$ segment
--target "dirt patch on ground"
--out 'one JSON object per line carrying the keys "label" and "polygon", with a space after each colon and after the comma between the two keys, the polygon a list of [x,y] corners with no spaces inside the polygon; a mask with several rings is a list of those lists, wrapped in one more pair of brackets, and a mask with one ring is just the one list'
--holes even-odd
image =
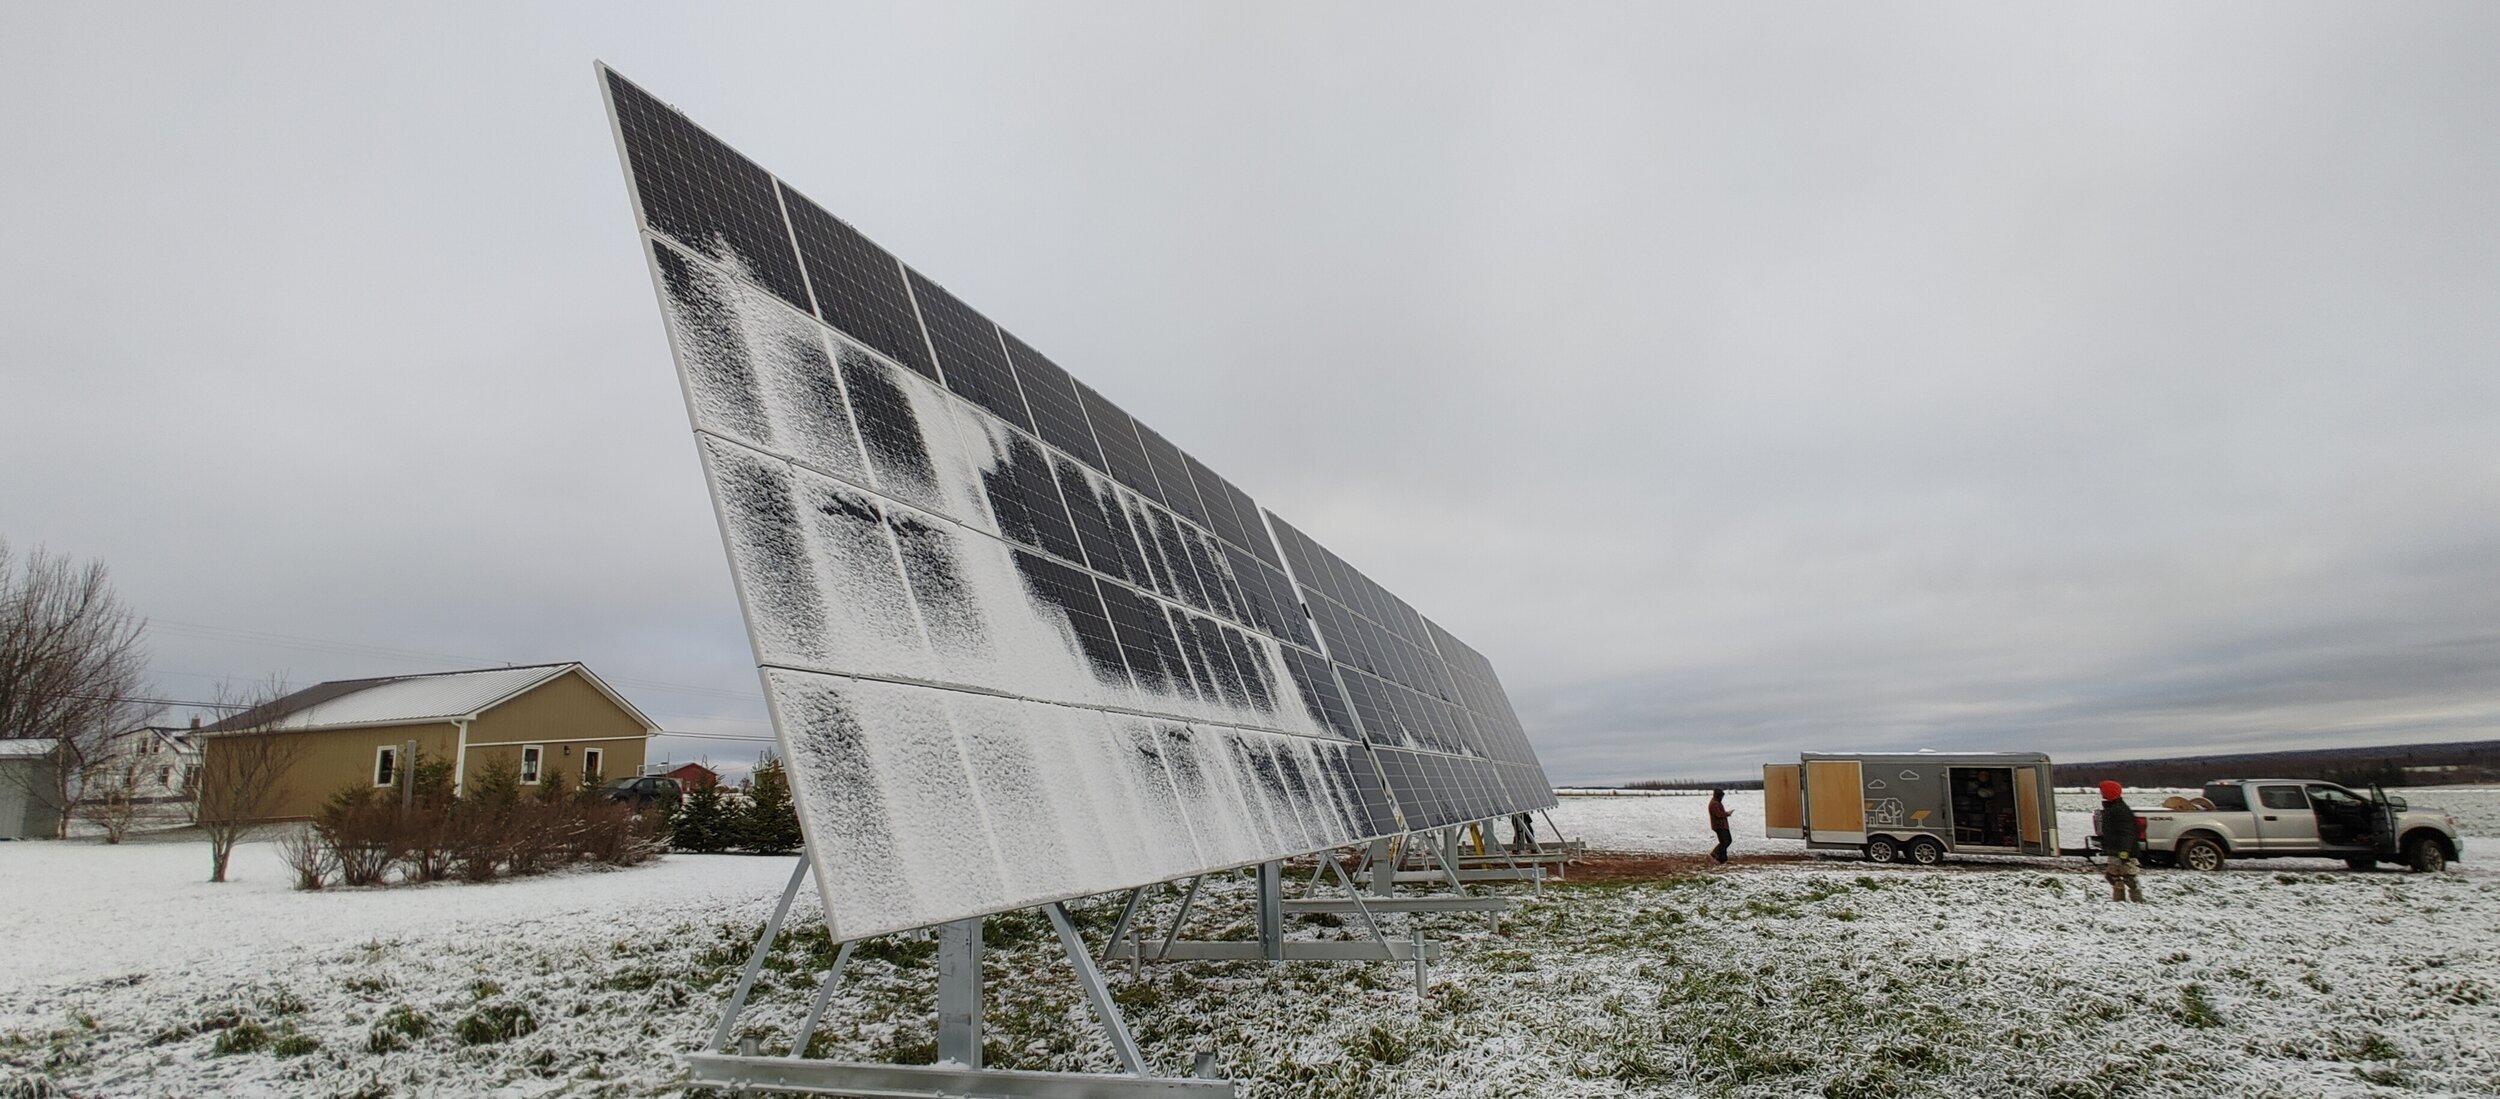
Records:
{"label": "dirt patch on ground", "polygon": [[1807,856],[1796,854],[1765,854],[1733,855],[1724,868],[1705,853],[1675,853],[1590,852],[1571,860],[1563,880],[1573,882],[1595,882],[1645,880],[1721,871],[1749,866],[1793,864],[1809,860]]}
{"label": "dirt patch on ground", "polygon": [[1923,867],[1901,864],[1879,865],[1866,862],[1861,858],[1803,853],[1734,854],[1725,866],[1716,863],[1705,853],[1668,853],[1591,851],[1571,861],[1563,880],[1570,882],[1600,882],[1650,880],[1687,875],[1730,871],[1746,867],[1807,864],[1852,865],[1879,872],[1929,873],[1944,872],[2000,872],[2012,870],[2065,871],[2097,874],[2098,868],[2083,861],[2004,858],[1952,858],[1937,866]]}

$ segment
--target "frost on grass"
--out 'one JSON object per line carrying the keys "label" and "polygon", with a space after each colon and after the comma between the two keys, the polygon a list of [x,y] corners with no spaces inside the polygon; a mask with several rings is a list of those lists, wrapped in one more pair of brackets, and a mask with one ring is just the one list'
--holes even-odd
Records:
{"label": "frost on grass", "polygon": [[[2484,1095],[2500,1089],[2500,950],[2472,931],[2500,918],[2500,880],[2476,870],[2433,876],[2274,869],[2150,875],[2151,905],[2111,905],[2088,873],[2045,866],[1962,872],[1812,863],[1634,883],[1546,885],[1488,935],[1477,918],[1429,918],[1428,933],[1452,950],[1419,1006],[1407,967],[1381,964],[1180,963],[1108,970],[1113,994],[1158,1070],[1180,1073],[1203,1045],[1251,1099],[1748,1096]],[[0,1087],[88,1094],[661,1096],[683,1091],[679,1053],[697,1047],[736,976],[788,863],[779,860],[682,857],[616,874],[391,895],[193,894],[196,918],[231,920],[227,906],[262,897],[306,914],[380,901],[431,906],[532,898],[492,921],[440,911],[399,937],[364,941],[343,921],[318,941],[251,940],[127,973],[98,965],[16,985],[0,1006]],[[1027,910],[987,920],[990,1064],[1006,1068],[1117,1071],[1046,922]],[[924,1063],[934,1058],[934,944],[908,931],[865,941],[809,1052],[814,1056]],[[805,899],[767,963],[740,1032],[770,1054],[784,1051],[837,944]],[[0,871],[50,893],[96,879],[98,860],[148,859],[146,847],[88,848],[83,859],[40,864],[0,847]],[[1253,893],[1240,876],[1215,875],[1200,899],[1190,935],[1247,937]],[[1074,906],[1079,928],[1099,944],[1119,906],[1111,896]],[[1159,937],[1180,891],[1151,888],[1143,931]],[[1296,920],[1295,937],[1353,936],[1351,921]],[[171,886],[126,896],[150,909],[170,902]]]}

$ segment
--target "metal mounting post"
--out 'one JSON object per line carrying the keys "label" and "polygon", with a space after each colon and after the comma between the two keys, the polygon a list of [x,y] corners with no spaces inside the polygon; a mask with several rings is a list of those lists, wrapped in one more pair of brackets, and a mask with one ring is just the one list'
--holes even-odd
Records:
{"label": "metal mounting post", "polygon": [[709,1051],[724,1049],[772,945],[800,887],[810,869],[810,860],[802,853],[788,883],[757,942],[727,1003],[724,1012],[705,1049]]}
{"label": "metal mounting post", "polygon": [[1256,873],[1258,896],[1257,918],[1259,938],[1265,959],[1272,961],[1283,960],[1282,862],[1272,860],[1258,865]]}
{"label": "metal mounting post", "polygon": [[1204,878],[1203,874],[1193,877],[1156,956],[1161,958],[1169,955],[1200,891]]}
{"label": "metal mounting post", "polygon": [[1371,889],[1375,895],[1386,897],[1395,894],[1395,873],[1402,858],[1390,838],[1384,837],[1374,840],[1370,846],[1368,857]]}
{"label": "metal mounting post", "polygon": [[735,1054],[721,1052],[804,877],[796,874],[762,933],[711,1046],[685,1056],[689,1082],[742,1095],[757,1091],[920,1099],[1235,1099],[1233,1082],[1213,1078],[1212,1053],[1201,1052],[1196,1060],[1197,1077],[1147,1076],[1144,1058],[1063,904],[1045,906],[1066,952],[1126,1071],[1118,1074],[1001,1070],[982,1067],[983,980],[980,916],[938,926],[938,1064],[915,1065],[819,1060],[804,1055],[833,992],[840,987],[856,942],[843,943],[797,1033],[789,1056],[760,1056],[753,1035],[740,1037]]}
{"label": "metal mounting post", "polygon": [[1386,944],[1387,940],[1378,921],[1349,876],[1335,858],[1332,850],[1321,854],[1328,868],[1334,872],[1355,909],[1368,927],[1374,940]]}
{"label": "metal mounting post", "polygon": [[1419,1000],[1428,997],[1428,970],[1426,945],[1422,928],[1418,926],[1411,929],[1412,941],[1412,955],[1414,963],[1416,984]]}
{"label": "metal mounting post", "polygon": [[1102,956],[1102,961],[1109,962],[1114,945],[1127,935],[1135,916],[1139,909],[1145,890],[1143,886],[1130,891],[1119,916],[1107,940]]}
{"label": "metal mounting post", "polygon": [[[1362,899],[1340,863],[1335,867],[1351,898],[1282,898],[1282,862],[1270,862],[1253,867],[1258,887],[1257,910],[1258,937],[1253,941],[1181,941],[1180,933],[1203,884],[1203,877],[1194,879],[1160,945],[1149,946],[1141,941],[1113,943],[1106,951],[1106,960],[1149,956],[1156,960],[1405,961],[1413,948],[1409,942],[1377,933],[1373,941],[1286,939],[1284,917],[1294,913],[1355,910],[1377,928],[1370,912],[1395,908],[1400,901]],[[1433,955],[1441,952],[1438,944],[1427,944],[1422,948]],[[1508,903],[1494,898],[1483,898],[1495,904]]]}
{"label": "metal mounting post", "polygon": [[829,1003],[831,996],[840,986],[843,980],[847,964],[856,946],[856,939],[842,943],[832,964],[825,975],[808,1013],[794,1037],[790,1049],[790,1056],[804,1057],[813,1035]]}
{"label": "metal mounting post", "polygon": [[937,1004],[938,1018],[938,1059],[973,1069],[982,1068],[982,1036],[983,1009],[981,916],[939,925],[939,936]]}
{"label": "metal mounting post", "polygon": [[1071,964],[1076,970],[1079,981],[1097,1016],[1107,1032],[1119,1060],[1130,1074],[1144,1078],[1150,1074],[1121,1013],[1061,902],[1053,902],[1045,907]]}

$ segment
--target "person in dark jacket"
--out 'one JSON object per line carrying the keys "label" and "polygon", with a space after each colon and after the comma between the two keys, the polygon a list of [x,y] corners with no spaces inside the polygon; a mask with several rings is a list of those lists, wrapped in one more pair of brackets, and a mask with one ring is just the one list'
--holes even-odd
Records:
{"label": "person in dark jacket", "polygon": [[2099,842],[2101,850],[2108,860],[2103,872],[2111,886],[2113,901],[2143,901],[2140,889],[2140,860],[2142,852],[2142,833],[2135,813],[2122,797],[2123,789],[2116,781],[2102,781],[2099,788],[2103,798]]}
{"label": "person in dark jacket", "polygon": [[1732,843],[1730,824],[1731,813],[1723,803],[1724,790],[1713,789],[1708,806],[1709,821],[1718,843],[1710,854],[1717,863],[1724,864],[1728,861],[1728,852]]}

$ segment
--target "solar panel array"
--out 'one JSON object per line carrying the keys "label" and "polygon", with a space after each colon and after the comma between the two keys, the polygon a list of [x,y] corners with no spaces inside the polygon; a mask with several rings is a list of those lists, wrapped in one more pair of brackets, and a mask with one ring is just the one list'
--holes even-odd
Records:
{"label": "solar panel array", "polygon": [[601,70],[692,419],[814,864],[836,935],[849,938],[1136,885],[1552,804],[1550,788],[1489,663],[1480,654],[1039,352],[636,86]]}

